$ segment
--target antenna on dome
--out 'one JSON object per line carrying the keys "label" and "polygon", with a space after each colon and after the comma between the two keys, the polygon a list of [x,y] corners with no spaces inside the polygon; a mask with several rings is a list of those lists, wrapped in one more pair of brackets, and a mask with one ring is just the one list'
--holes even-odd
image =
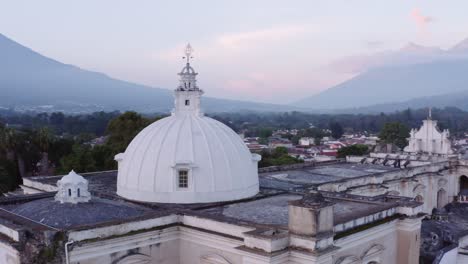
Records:
{"label": "antenna on dome", "polygon": [[194,58],[193,57],[192,54],[194,50],[193,49],[189,42],[186,46],[184,53],[185,53],[185,56],[181,58],[188,60],[187,61],[187,65],[188,64],[190,63],[190,59]]}

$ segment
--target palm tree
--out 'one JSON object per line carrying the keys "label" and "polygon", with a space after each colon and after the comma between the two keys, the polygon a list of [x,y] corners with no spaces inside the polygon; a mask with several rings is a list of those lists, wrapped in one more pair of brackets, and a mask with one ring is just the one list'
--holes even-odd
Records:
{"label": "palm tree", "polygon": [[0,148],[4,150],[5,151],[7,160],[14,162],[16,158],[16,152],[18,144],[18,139],[17,134],[14,129],[6,128],[2,128],[0,131]]}
{"label": "palm tree", "polygon": [[49,173],[49,160],[48,155],[50,144],[52,140],[52,135],[50,131],[47,127],[44,127],[38,130],[36,137],[37,137],[37,144],[41,152],[41,161],[40,159],[41,166],[40,175],[45,175]]}

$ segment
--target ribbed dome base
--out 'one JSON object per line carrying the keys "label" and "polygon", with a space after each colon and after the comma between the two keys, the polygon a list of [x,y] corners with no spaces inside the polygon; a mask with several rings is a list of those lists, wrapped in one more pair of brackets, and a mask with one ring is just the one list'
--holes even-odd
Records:
{"label": "ribbed dome base", "polygon": [[238,200],[253,197],[259,192],[259,185],[255,185],[241,190],[237,190],[213,192],[200,193],[186,192],[180,192],[176,193],[172,192],[158,192],[158,193],[146,191],[140,191],[130,190],[123,187],[118,188],[117,194],[122,197],[128,200],[155,203],[176,203],[180,204],[201,203],[220,202]]}

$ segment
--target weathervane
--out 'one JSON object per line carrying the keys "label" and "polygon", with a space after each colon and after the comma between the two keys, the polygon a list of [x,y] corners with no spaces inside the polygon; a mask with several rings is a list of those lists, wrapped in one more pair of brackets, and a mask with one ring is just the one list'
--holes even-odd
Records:
{"label": "weathervane", "polygon": [[189,42],[186,47],[184,53],[185,51],[185,56],[181,58],[188,60],[187,61],[187,65],[188,64],[190,63],[190,59],[191,59],[194,57],[190,55],[193,53],[193,49],[190,44]]}

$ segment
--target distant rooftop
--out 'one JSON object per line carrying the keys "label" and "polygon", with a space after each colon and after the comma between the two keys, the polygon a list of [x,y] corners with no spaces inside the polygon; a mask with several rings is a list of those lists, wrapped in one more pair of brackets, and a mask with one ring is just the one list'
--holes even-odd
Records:
{"label": "distant rooftop", "polygon": [[401,170],[397,168],[387,166],[370,164],[348,163],[336,163],[331,165],[319,166],[314,166],[288,170],[280,171],[266,172],[259,174],[261,186],[267,188],[292,189],[306,186],[315,185],[331,182],[335,182],[353,178],[366,176],[378,173],[382,173]]}

